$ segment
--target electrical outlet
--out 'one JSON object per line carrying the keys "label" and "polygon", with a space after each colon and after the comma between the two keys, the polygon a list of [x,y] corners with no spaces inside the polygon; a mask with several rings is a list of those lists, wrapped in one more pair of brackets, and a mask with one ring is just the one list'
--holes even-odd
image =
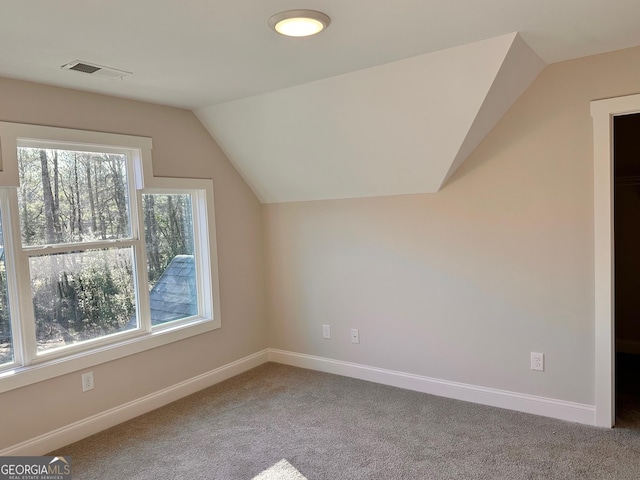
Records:
{"label": "electrical outlet", "polygon": [[531,352],[531,370],[542,371],[544,371],[544,354],[542,353],[535,352]]}
{"label": "electrical outlet", "polygon": [[359,330],[357,329],[351,329],[351,342],[355,344],[359,344],[360,343],[359,338]]}
{"label": "electrical outlet", "polygon": [[323,338],[328,339],[332,338],[331,337],[331,332],[330,325],[326,325],[326,324],[322,326],[323,334]]}
{"label": "electrical outlet", "polygon": [[83,392],[85,392],[93,389],[94,387],[94,381],[93,372],[89,372],[82,375],[82,388]]}

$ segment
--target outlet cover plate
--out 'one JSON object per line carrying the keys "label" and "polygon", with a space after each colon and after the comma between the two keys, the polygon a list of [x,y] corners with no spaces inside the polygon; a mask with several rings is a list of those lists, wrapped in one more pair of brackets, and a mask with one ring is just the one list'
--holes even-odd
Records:
{"label": "outlet cover plate", "polygon": [[93,372],[89,372],[82,375],[82,388],[83,392],[85,392],[93,389],[94,387],[94,383]]}
{"label": "outlet cover plate", "polygon": [[332,338],[331,337],[331,332],[330,325],[326,325],[326,324],[322,326],[323,330],[323,338],[328,339]]}
{"label": "outlet cover plate", "polygon": [[351,342],[355,344],[359,344],[360,343],[359,338],[359,330],[357,329],[351,329]]}
{"label": "outlet cover plate", "polygon": [[544,371],[544,353],[535,352],[531,352],[531,370],[540,371]]}

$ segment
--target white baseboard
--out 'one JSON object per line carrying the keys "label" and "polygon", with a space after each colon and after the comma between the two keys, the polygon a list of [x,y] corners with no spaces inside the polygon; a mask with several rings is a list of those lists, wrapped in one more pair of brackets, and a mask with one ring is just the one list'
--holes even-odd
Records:
{"label": "white baseboard", "polygon": [[595,406],[531,395],[477,386],[384,369],[353,363],[274,349],[269,349],[269,361],[335,374],[421,392],[461,400],[575,422],[595,426]]}
{"label": "white baseboard", "polygon": [[13,456],[42,455],[52,451],[148,412],[213,385],[258,366],[268,361],[268,349],[254,354],[161,390],[47,433],[13,446],[0,450],[0,456]]}
{"label": "white baseboard", "polygon": [[270,361],[374,382],[440,396],[540,415],[595,426],[595,406],[448,381],[325,358],[274,349],[266,349],[259,352],[156,392],[4,449],[0,451],[0,456],[42,455],[158,408]]}

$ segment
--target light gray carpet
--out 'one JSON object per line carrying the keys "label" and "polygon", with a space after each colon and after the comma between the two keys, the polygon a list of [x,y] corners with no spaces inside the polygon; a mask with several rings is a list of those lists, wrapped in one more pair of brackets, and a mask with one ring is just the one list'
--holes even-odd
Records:
{"label": "light gray carpet", "polygon": [[640,429],[601,429],[433,396],[333,375],[269,363],[162,408],[59,450],[55,455],[72,455],[75,479],[181,479],[250,480],[284,458],[309,480],[410,479],[640,479]]}

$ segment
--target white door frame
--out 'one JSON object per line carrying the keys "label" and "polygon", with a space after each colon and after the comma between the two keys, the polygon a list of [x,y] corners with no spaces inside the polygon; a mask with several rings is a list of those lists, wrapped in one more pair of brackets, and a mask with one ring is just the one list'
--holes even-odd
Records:
{"label": "white door frame", "polygon": [[594,294],[595,310],[595,391],[596,425],[611,428],[615,421],[615,375],[614,291],[613,202],[614,186],[613,157],[613,117],[621,115],[640,112],[640,94],[608,99],[591,101],[591,115],[593,119],[594,149],[594,271],[595,289]]}

